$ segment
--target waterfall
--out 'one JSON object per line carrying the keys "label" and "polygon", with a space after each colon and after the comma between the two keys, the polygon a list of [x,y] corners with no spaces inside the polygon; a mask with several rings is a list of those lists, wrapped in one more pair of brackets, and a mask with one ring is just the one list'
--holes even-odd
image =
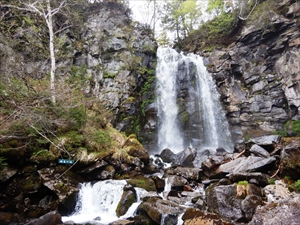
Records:
{"label": "waterfall", "polygon": [[204,66],[202,57],[194,54],[183,55],[170,48],[159,48],[157,53],[158,61],[156,72],[156,101],[158,113],[158,151],[168,148],[177,153],[181,151],[187,146],[191,146],[200,150],[208,148],[213,149],[222,147],[229,152],[234,151],[228,124],[225,113],[220,102],[220,96],[217,90],[215,82]]}
{"label": "waterfall", "polygon": [[138,207],[142,201],[141,198],[147,191],[141,188],[135,187],[136,193],[137,201],[133,203],[126,213],[126,214],[118,218],[116,214],[116,209],[118,204],[121,199],[123,192],[123,187],[128,183],[124,180],[107,180],[103,181],[99,181],[94,184],[90,183],[84,183],[80,185],[80,189],[75,209],[75,212],[71,215],[66,217],[62,217],[62,221],[65,222],[71,221],[76,224],[84,224],[88,223],[95,224],[108,224],[119,219],[125,219],[130,217],[134,215]]}
{"label": "waterfall", "polygon": [[158,147],[160,151],[166,148],[169,148],[175,152],[183,151],[184,145],[182,135],[179,126],[177,117],[178,117],[177,97],[176,78],[178,62],[181,57],[175,50],[168,48],[158,48],[157,54],[158,58],[158,62],[156,70],[156,86],[157,84],[156,91],[156,101],[158,112],[159,123],[158,138]]}
{"label": "waterfall", "polygon": [[91,223],[93,224],[98,223],[105,224],[109,223],[118,219],[115,211],[120,200],[123,192],[123,188],[126,183],[126,180],[107,180],[105,181],[100,181],[92,185],[91,183],[85,183],[81,184],[77,202],[74,213],[70,216],[66,217],[61,217],[63,222],[71,221],[78,224],[87,223]]}

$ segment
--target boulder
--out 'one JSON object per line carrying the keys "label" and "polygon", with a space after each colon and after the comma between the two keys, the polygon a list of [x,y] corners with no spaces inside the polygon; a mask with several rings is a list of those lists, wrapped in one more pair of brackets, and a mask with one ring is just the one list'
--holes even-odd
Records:
{"label": "boulder", "polygon": [[39,218],[34,220],[27,223],[25,224],[28,225],[46,225],[44,224],[51,225],[55,225],[60,224],[62,223],[61,219],[61,215],[56,211],[52,211],[44,215]]}
{"label": "boulder", "polygon": [[193,162],[196,156],[197,152],[198,151],[194,148],[187,147],[186,149],[178,153],[174,156],[174,162],[172,162],[176,165],[180,165],[188,167],[192,167],[193,166]]}
{"label": "boulder", "polygon": [[116,211],[117,216],[119,217],[125,214],[132,204],[137,200],[136,196],[136,192],[134,188],[133,187],[129,185],[125,185],[123,189],[123,193],[120,201],[118,204]]}
{"label": "boulder", "polygon": [[184,185],[188,183],[187,179],[186,179],[183,177],[175,175],[167,175],[163,177],[167,178],[165,180],[167,186],[167,184],[171,185],[171,189],[178,190],[183,190],[184,186]]}
{"label": "boulder", "polygon": [[299,204],[300,198],[299,196],[294,198],[274,203],[270,203],[266,205],[257,207],[254,215],[252,219],[248,224],[251,225],[267,225],[288,224],[300,224],[300,209]]}
{"label": "boulder", "polygon": [[142,188],[150,192],[152,191],[156,191],[156,188],[155,183],[151,178],[145,177],[141,175],[138,175],[128,180],[127,182],[134,187],[137,187]]}
{"label": "boulder", "polygon": [[168,149],[165,149],[161,152],[160,157],[164,162],[169,163],[173,162],[174,161],[175,153],[173,153],[170,149],[166,148]]}
{"label": "boulder", "polygon": [[217,214],[226,219],[230,221],[234,221],[238,222],[245,221],[250,221],[253,215],[255,209],[258,205],[262,204],[262,190],[258,187],[252,184],[233,184],[231,185],[227,185],[213,186],[206,191],[207,195],[207,205],[209,211]]}
{"label": "boulder", "polygon": [[262,170],[264,167],[269,165],[276,161],[276,157],[272,156],[273,157],[266,158],[254,156],[251,156],[247,157],[241,157],[233,160],[227,163],[220,165],[215,171],[211,173],[210,177],[222,177],[227,174],[232,173],[249,172],[253,172]]}
{"label": "boulder", "polygon": [[290,192],[288,188],[288,185],[281,180],[276,180],[274,185],[266,185],[268,186],[264,187],[264,191],[267,198],[267,202],[270,203],[285,201],[293,198],[297,196],[298,195],[293,192]]}
{"label": "boulder", "polygon": [[265,149],[269,148],[268,149],[274,150],[278,143],[279,145],[281,138],[281,136],[277,135],[268,135],[266,136],[260,136],[255,138],[251,138],[247,143],[250,143],[258,145],[265,148]]}
{"label": "boulder", "polygon": [[246,221],[250,221],[252,218],[255,212],[255,210],[258,206],[263,205],[263,201],[262,197],[255,195],[248,195],[241,203],[241,208],[244,213],[244,216]]}
{"label": "boulder", "polygon": [[[148,198],[147,201],[142,202],[138,208],[138,212],[143,213],[141,214],[146,213],[155,223],[160,224],[177,224],[177,220],[178,216],[179,215],[184,211],[184,207],[181,206],[171,201],[159,199],[157,198]],[[173,221],[171,222],[167,223],[169,222],[167,221]]]}
{"label": "boulder", "polygon": [[300,139],[299,137],[296,137],[292,138],[286,138],[284,139],[281,153],[280,157],[281,159],[281,166],[280,173],[284,175],[284,176],[288,176],[292,179],[296,180],[300,179]]}
{"label": "boulder", "polygon": [[269,152],[265,150],[265,149],[260,146],[256,144],[254,144],[250,149],[249,151],[255,155],[260,157],[264,157],[266,158],[270,157],[270,156]]}

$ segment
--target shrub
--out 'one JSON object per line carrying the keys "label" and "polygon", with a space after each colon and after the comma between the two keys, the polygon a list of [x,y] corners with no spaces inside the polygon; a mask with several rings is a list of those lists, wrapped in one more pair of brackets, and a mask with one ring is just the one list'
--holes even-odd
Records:
{"label": "shrub", "polygon": [[300,136],[300,120],[295,120],[297,121],[292,121],[291,123],[291,127],[292,131],[296,136]]}
{"label": "shrub", "polygon": [[300,180],[297,180],[294,185],[295,186],[295,190],[298,192],[300,192]]}
{"label": "shrub", "polygon": [[271,185],[275,184],[275,179],[274,178],[270,178],[268,181],[270,185],[271,183]]}
{"label": "shrub", "polygon": [[239,180],[238,185],[248,185],[248,181],[240,181]]}

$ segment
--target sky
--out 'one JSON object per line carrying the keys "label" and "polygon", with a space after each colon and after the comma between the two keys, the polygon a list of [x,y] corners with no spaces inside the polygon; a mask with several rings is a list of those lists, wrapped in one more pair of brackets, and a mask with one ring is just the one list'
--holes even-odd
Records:
{"label": "sky", "polygon": [[[149,18],[151,14],[147,13],[148,9],[147,10],[148,1],[146,0],[129,0],[129,4],[132,11],[132,13],[133,19],[143,24],[148,24],[150,20],[150,18]],[[202,15],[200,19],[199,17],[199,21],[207,21],[207,20],[212,17],[206,12],[206,9],[208,4],[208,0],[198,0],[198,4],[202,6],[201,8],[202,10]],[[155,36],[158,37],[162,31],[159,20],[156,24],[156,32]],[[174,39],[174,34],[168,33],[167,34],[170,40]],[[162,0],[157,0],[157,3],[162,2]]]}

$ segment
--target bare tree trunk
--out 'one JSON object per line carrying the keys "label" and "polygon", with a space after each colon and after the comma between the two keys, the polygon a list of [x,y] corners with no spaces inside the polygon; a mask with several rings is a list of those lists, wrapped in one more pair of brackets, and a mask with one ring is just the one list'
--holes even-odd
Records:
{"label": "bare tree trunk", "polygon": [[47,12],[48,18],[45,18],[46,21],[48,26],[49,32],[49,46],[51,63],[50,74],[50,88],[52,101],[55,105],[56,101],[55,84],[55,74],[56,66],[55,62],[54,43],[54,37],[53,26],[52,15],[51,11],[50,0],[47,0]]}

